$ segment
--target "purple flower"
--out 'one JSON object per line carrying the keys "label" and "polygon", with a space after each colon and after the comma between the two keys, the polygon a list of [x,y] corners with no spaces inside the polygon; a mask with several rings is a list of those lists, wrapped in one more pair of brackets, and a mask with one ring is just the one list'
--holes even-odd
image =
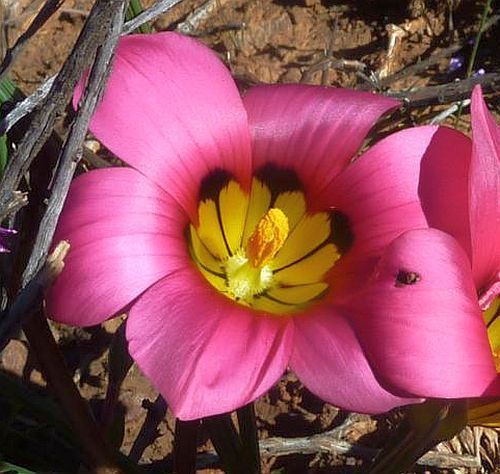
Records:
{"label": "purple flower", "polygon": [[458,71],[464,64],[464,56],[462,55],[458,55],[451,58],[449,64],[448,68],[448,72],[451,73]]}
{"label": "purple flower", "polygon": [[5,253],[9,252],[9,248],[7,247],[6,246],[6,242],[10,236],[16,233],[17,232],[13,229],[8,229],[1,227],[0,228],[0,253]]}

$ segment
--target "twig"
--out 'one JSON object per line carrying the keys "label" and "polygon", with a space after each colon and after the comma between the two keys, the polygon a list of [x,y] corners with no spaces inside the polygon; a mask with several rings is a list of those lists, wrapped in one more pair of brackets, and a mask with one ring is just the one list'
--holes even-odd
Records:
{"label": "twig", "polygon": [[[432,125],[440,123],[450,116],[454,114],[457,110],[459,110],[460,105],[457,103],[451,106],[434,117],[428,122]],[[467,99],[461,102],[462,106],[466,106],[470,104],[470,99]]]}
{"label": "twig", "polygon": [[[449,57],[464,47],[464,43],[458,43],[449,47],[434,53],[426,59],[417,62],[389,76],[378,80],[376,85],[380,89],[387,87],[393,83],[405,78],[419,73],[440,62],[444,58]],[[370,90],[370,84],[364,84],[357,88],[360,90]]]}
{"label": "twig", "polygon": [[0,122],[0,135],[8,132],[24,117],[33,111],[36,106],[47,96],[55,81],[57,75],[54,75],[47,80],[34,92],[16,105]]}
{"label": "twig", "polygon": [[[466,42],[465,40],[442,50],[435,52],[427,58],[409,66],[385,78],[379,80],[377,84],[378,88],[382,89],[404,78],[412,76],[421,72],[438,63],[443,59],[451,56],[460,50],[465,46]],[[500,15],[492,15],[482,29],[483,33],[500,21]],[[364,84],[357,88],[360,90],[370,90],[370,84]]]}
{"label": "twig", "polygon": [[41,9],[27,29],[17,40],[13,47],[7,50],[5,57],[0,67],[0,81],[4,79],[5,75],[15,59],[19,54],[27,42],[46,22],[57,10],[62,4],[64,0],[47,0]]}
{"label": "twig", "polygon": [[489,73],[487,74],[441,85],[425,87],[414,91],[406,92],[386,92],[387,95],[403,100],[408,107],[424,107],[429,105],[444,104],[458,101],[469,97],[473,88],[477,84],[481,84],[485,93],[496,92],[500,89],[500,73]]}
{"label": "twig", "polygon": [[[110,71],[112,58],[119,38],[119,34],[123,24],[125,0],[108,0],[112,6],[100,19],[101,36],[107,31],[107,35],[99,49],[96,44],[97,54],[96,59],[92,68],[85,93],[80,101],[80,106],[62,150],[60,157],[60,164],[51,197],[49,201],[47,210],[40,225],[40,229],[28,264],[23,274],[23,286],[27,283],[38,269],[48,251],[59,215],[62,209],[69,186],[78,162],[82,155],[82,147],[91,117],[103,92],[105,83]],[[90,15],[86,25],[92,24]],[[106,24],[110,24],[110,29],[106,28]],[[99,41],[99,34],[94,38]]]}
{"label": "twig", "polygon": [[360,61],[356,60],[342,59],[338,59],[331,57],[322,60],[314,64],[306,71],[305,71],[300,80],[300,83],[309,83],[316,72],[325,70],[330,69],[352,70],[358,73],[363,73],[366,69],[366,64]]}
{"label": "twig", "polygon": [[65,13],[69,15],[72,15],[81,16],[85,18],[88,16],[89,12],[85,10],[74,8],[73,8],[66,7],[61,9],[61,13]]}
{"label": "twig", "polygon": [[[347,455],[367,460],[372,460],[380,450],[346,442],[337,438],[336,429],[324,433],[307,437],[290,438],[274,437],[260,440],[259,445],[262,457],[277,457],[295,454],[315,454],[322,453],[334,455]],[[481,464],[476,456],[440,452],[432,450],[423,455],[416,464],[435,467],[445,469],[466,468],[480,468]],[[213,450],[198,456],[197,468],[201,469],[216,465],[221,462]]]}
{"label": "twig", "polygon": [[228,2],[228,0],[208,0],[190,14],[188,16],[185,21],[178,24],[176,29],[180,32],[189,35],[195,33],[201,23],[207,19],[211,14]]}
{"label": "twig", "polygon": [[125,23],[124,28],[123,26],[122,34],[128,34],[132,32],[144,24],[153,20],[162,14],[168,11],[174,6],[183,0],[160,0],[155,4],[151,7],[145,10],[139,15],[133,19]]}
{"label": "twig", "polygon": [[3,210],[12,198],[12,194],[17,188],[21,179],[49,136],[56,120],[67,104],[77,82],[82,75],[84,70],[88,68],[97,48],[103,43],[105,26],[109,25],[110,19],[108,15],[109,11],[98,2],[99,8],[93,8],[92,13],[85,25],[72,52],[64,64],[60,72],[57,76],[48,94],[34,113],[30,127],[12,155],[6,168],[0,184],[0,221],[4,215]]}
{"label": "twig", "polygon": [[[20,120],[35,109],[48,95],[57,77],[53,76],[48,79],[33,93],[21,102],[4,118],[0,122],[0,134],[6,133]],[[162,0],[157,3],[133,19],[125,23],[121,34],[125,35],[132,32],[139,27],[166,12],[174,6],[183,0]],[[0,210],[2,201],[0,199]]]}

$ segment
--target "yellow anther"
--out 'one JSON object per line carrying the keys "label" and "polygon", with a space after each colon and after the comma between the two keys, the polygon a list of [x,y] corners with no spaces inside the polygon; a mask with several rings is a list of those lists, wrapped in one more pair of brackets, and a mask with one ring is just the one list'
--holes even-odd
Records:
{"label": "yellow anther", "polygon": [[246,255],[253,267],[256,268],[261,267],[273,259],[276,254],[282,247],[288,235],[289,231],[288,219],[282,210],[276,208],[270,208],[258,223],[248,241],[246,251]]}

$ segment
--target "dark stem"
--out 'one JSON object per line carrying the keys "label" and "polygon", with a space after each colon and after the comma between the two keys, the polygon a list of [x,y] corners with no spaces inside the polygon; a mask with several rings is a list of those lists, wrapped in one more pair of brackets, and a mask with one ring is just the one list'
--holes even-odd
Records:
{"label": "dark stem", "polygon": [[246,472],[243,465],[242,455],[243,447],[237,431],[231,418],[231,414],[224,414],[210,417],[203,419],[203,424],[206,428],[216,451],[227,474],[241,474]]}
{"label": "dark stem", "polygon": [[196,471],[196,459],[198,439],[198,432],[200,424],[200,420],[184,421],[176,419],[175,428],[174,451],[174,474],[194,474]]}
{"label": "dark stem", "polygon": [[242,441],[244,457],[248,468],[248,473],[261,474],[261,469],[260,454],[254,404],[251,403],[237,410],[237,415],[241,441]]}
{"label": "dark stem", "polygon": [[86,455],[85,460],[94,470],[94,472],[101,474],[121,473],[122,472],[109,452],[107,446],[95,421],[89,407],[82,398],[72,379],[42,311],[40,310],[25,322],[23,329],[42,372],[49,386],[57,396],[67,417],[80,440],[82,448]]}
{"label": "dark stem", "polygon": [[165,417],[167,410],[167,405],[161,395],[160,394],[152,404],[149,400],[143,400],[143,407],[148,410],[146,418],[136,439],[130,451],[129,458],[132,462],[138,463],[145,449],[151,444],[152,444],[159,435],[158,430],[158,425]]}
{"label": "dark stem", "polygon": [[115,333],[109,349],[108,360],[108,382],[105,400],[100,419],[103,433],[108,433],[114,422],[116,409],[118,402],[121,387],[124,380],[133,364],[133,361],[128,351],[127,342],[125,338],[125,322],[122,323]]}

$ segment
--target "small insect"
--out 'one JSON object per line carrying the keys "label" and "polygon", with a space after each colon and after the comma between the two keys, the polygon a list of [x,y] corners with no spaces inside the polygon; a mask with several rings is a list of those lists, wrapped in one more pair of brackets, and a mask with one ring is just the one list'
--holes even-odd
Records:
{"label": "small insect", "polygon": [[395,286],[398,287],[402,287],[407,285],[411,285],[415,284],[421,280],[421,276],[417,273],[404,270],[399,270],[397,276],[396,275]]}

